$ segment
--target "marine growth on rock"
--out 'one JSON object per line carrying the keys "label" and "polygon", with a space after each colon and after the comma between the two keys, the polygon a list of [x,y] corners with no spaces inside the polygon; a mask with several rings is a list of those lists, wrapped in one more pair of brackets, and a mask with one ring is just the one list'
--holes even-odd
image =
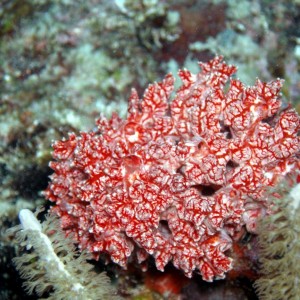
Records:
{"label": "marine growth on rock", "polygon": [[183,84],[174,92],[174,78],[170,73],[160,82],[149,85],[142,98],[133,89],[129,100],[127,119],[122,119],[115,114],[109,120],[102,116],[96,122],[97,128],[90,132],[83,132],[78,136],[71,132],[68,138],[54,143],[53,161],[49,164],[54,171],[45,196],[55,204],[52,209],[61,219],[61,225],[67,235],[71,234],[81,249],[87,249],[96,259],[104,253],[114,262],[124,267],[134,258],[141,264],[150,256],[154,258],[157,268],[162,271],[169,261],[189,277],[196,271],[207,281],[224,277],[226,272],[232,268],[232,261],[227,252],[244,227],[250,232],[255,232],[258,218],[271,213],[271,204],[265,192],[268,188],[277,184],[287,173],[298,173],[300,148],[299,138],[300,118],[292,107],[282,107],[280,97],[282,81],[278,79],[267,83],[257,80],[255,86],[245,87],[239,80],[230,78],[236,71],[236,67],[225,63],[220,55],[207,63],[200,63],[201,73],[193,74],[187,70],[178,71]]}

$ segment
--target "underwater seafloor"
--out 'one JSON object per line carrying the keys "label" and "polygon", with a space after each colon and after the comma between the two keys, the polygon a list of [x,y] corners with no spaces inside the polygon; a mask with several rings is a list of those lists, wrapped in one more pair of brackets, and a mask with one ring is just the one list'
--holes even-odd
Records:
{"label": "underwater seafloor", "polygon": [[[238,78],[246,84],[253,85],[257,76],[264,82],[280,77],[285,80],[282,92],[283,99],[300,111],[300,1],[236,0],[179,0],[175,1],[141,0],[134,1],[68,0],[2,0],[0,4],[0,222],[0,299],[40,299],[37,294],[28,295],[22,285],[23,281],[12,262],[13,257],[21,255],[23,250],[7,230],[19,223],[18,214],[21,209],[27,208],[33,211],[40,206],[50,206],[41,193],[47,187],[51,170],[48,166],[51,156],[51,142],[66,137],[69,132],[77,133],[93,129],[95,119],[100,113],[109,116],[115,111],[125,117],[129,94],[132,87],[136,88],[140,96],[149,83],[160,80],[170,71],[175,75],[178,69],[187,68],[193,72],[197,71],[197,61],[206,61],[218,54],[223,55],[228,63],[238,66]],[[103,262],[93,262],[97,272],[104,269],[112,279],[120,297],[139,300],[166,299],[203,299],[218,300],[259,299],[253,284],[256,280],[262,284],[268,284],[268,279],[259,281],[263,277],[256,248],[256,236],[246,235],[241,242],[248,250],[246,257],[237,257],[238,270],[229,273],[224,280],[205,283],[198,274],[188,280],[178,271],[169,266],[165,273],[158,272],[150,260],[148,272],[142,272],[135,264],[125,271],[111,263],[104,267]],[[293,282],[299,271],[299,210],[277,219],[284,224],[286,232],[293,232],[295,256],[287,256],[285,264],[287,269],[280,280]],[[300,299],[289,296],[290,290],[284,282],[281,287],[286,289],[286,299]],[[50,287],[43,297],[52,293]],[[296,269],[288,269],[291,263]]]}

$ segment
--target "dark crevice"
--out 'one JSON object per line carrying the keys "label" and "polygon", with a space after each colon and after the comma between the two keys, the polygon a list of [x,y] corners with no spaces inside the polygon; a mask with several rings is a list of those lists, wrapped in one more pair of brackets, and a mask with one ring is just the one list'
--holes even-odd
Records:
{"label": "dark crevice", "polygon": [[217,191],[222,187],[214,184],[208,185],[202,185],[198,184],[200,185],[194,185],[190,187],[197,189],[196,190],[203,196],[213,196],[216,192]]}
{"label": "dark crevice", "polygon": [[159,223],[159,227],[158,227],[161,234],[166,237],[170,237],[172,234],[172,233],[169,227],[168,222],[167,220],[160,220]]}
{"label": "dark crevice", "polygon": [[184,175],[184,165],[181,165],[180,167],[176,169],[176,173],[179,174]]}
{"label": "dark crevice", "polygon": [[238,167],[239,165],[240,164],[233,162],[235,161],[229,160],[226,165],[226,170],[227,172],[233,169]]}
{"label": "dark crevice", "polygon": [[197,146],[198,149],[201,149],[202,146],[206,144],[205,143],[202,139],[202,142],[201,140]]}
{"label": "dark crevice", "polygon": [[269,125],[273,128],[274,128],[277,122],[277,120],[276,115],[274,115],[272,116],[261,120],[262,123],[265,123]]}
{"label": "dark crevice", "polygon": [[225,137],[228,139],[232,139],[232,134],[229,126],[226,126],[223,121],[220,121],[219,123],[221,127],[221,128],[220,132],[223,133],[224,133]]}

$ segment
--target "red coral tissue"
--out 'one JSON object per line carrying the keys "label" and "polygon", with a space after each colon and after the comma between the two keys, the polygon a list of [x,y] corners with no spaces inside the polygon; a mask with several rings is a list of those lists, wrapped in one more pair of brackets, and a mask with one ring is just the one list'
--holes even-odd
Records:
{"label": "red coral tissue", "polygon": [[150,255],[154,257],[157,268],[162,271],[169,261],[191,278],[193,271],[199,272],[205,281],[211,281],[215,278],[224,278],[226,272],[232,268],[232,260],[225,252],[231,248],[234,239],[245,226],[249,232],[255,232],[257,219],[270,212],[268,200],[265,195],[266,188],[274,185],[284,176],[298,169],[300,148],[298,133],[300,128],[299,117],[291,107],[282,108],[280,98],[281,80],[264,83],[258,80],[254,86],[246,87],[238,80],[230,78],[237,68],[223,62],[220,56],[206,63],[200,63],[201,73],[193,74],[187,70],[178,71],[183,84],[174,94],[173,90],[174,78],[169,74],[160,82],[149,85],[141,100],[134,89],[130,97],[127,118],[123,120],[115,114],[108,120],[102,116],[96,121],[97,129],[87,133],[83,132],[78,136],[70,133],[68,138],[54,143],[54,160],[49,164],[54,171],[48,188],[45,192],[46,197],[56,203],[52,209],[61,219],[61,224],[67,234],[72,234],[81,249],[86,249],[98,258],[100,254],[106,254],[116,263],[124,267],[134,256],[140,264]]}

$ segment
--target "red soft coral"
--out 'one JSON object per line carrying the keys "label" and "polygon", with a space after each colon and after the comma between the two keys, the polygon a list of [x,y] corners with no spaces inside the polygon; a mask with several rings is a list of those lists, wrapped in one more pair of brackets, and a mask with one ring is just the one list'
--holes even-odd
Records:
{"label": "red soft coral", "polygon": [[70,134],[68,139],[55,142],[53,156],[56,161],[49,164],[54,171],[45,197],[56,203],[52,210],[61,217],[62,227],[68,234],[72,233],[81,248],[93,253],[96,259],[100,253],[108,253],[113,261],[125,267],[134,250],[140,263],[150,255],[154,257],[158,269],[162,270],[169,261],[190,277],[195,269],[201,273],[204,280],[211,281],[215,278],[223,278],[225,272],[232,268],[231,259],[224,253],[232,246],[232,239],[238,235],[244,225],[254,233],[258,217],[268,212],[269,203],[264,195],[266,188],[274,185],[285,175],[298,167],[300,148],[298,133],[300,127],[299,117],[294,110],[288,107],[280,111],[281,103],[278,99],[282,81],[276,80],[265,84],[258,80],[254,87],[246,87],[238,80],[231,79],[229,87],[224,88],[227,81],[236,70],[235,66],[228,66],[222,61],[222,57],[217,57],[207,63],[199,63],[203,71],[195,75],[186,70],[178,72],[183,83],[171,102],[174,78],[168,74],[162,82],[149,85],[141,101],[133,89],[129,102],[127,119],[123,120],[114,114],[109,121],[103,117],[97,120],[98,130],[88,133]]}

